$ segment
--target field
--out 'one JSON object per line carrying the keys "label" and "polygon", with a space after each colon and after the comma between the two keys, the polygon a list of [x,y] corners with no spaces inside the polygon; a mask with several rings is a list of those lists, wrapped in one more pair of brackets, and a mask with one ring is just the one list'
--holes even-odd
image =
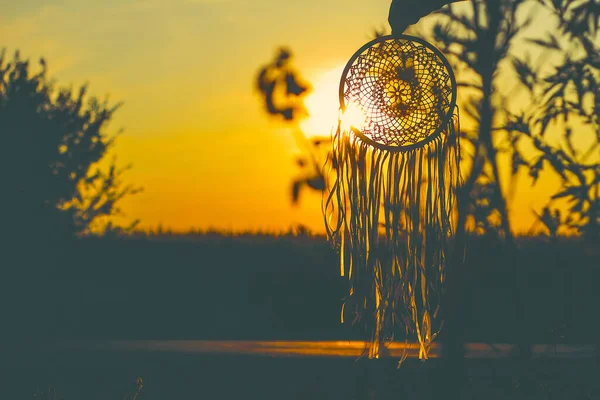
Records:
{"label": "field", "polygon": [[[1,307],[7,325],[2,334],[12,338],[29,337],[112,339],[329,340],[360,339],[359,333],[340,323],[340,308],[347,289],[345,278],[339,276],[336,255],[324,238],[307,236],[251,236],[204,235],[179,237],[142,237],[116,240],[89,238],[54,247],[51,255],[40,251],[39,264],[34,268],[6,269],[7,277],[3,282]],[[467,338],[472,341],[513,342],[515,335],[529,334],[537,343],[595,343],[597,291],[593,287],[598,280],[597,258],[587,254],[579,242],[565,239],[555,246],[539,238],[520,238],[517,272],[519,277],[510,276],[505,253],[493,241],[473,238],[469,244],[466,262]],[[527,316],[527,326],[515,326],[513,292],[515,281]]]}
{"label": "field", "polygon": [[[417,398],[426,398],[434,383],[437,359],[426,362],[410,361],[400,370],[394,370],[395,359],[370,364],[350,358],[299,358],[229,355],[223,356],[146,352],[93,351],[44,353],[31,348],[25,353],[17,353],[14,346],[65,339],[104,340],[142,339],[263,340],[360,340],[360,333],[339,322],[340,307],[347,290],[345,280],[338,275],[336,255],[324,238],[304,235],[260,236],[201,235],[197,236],[155,236],[120,239],[85,238],[56,248],[40,257],[40,265],[26,274],[16,270],[4,282],[1,305],[4,318],[2,375],[12,384],[4,386],[14,398],[27,398],[35,389],[55,385],[68,399],[91,398],[122,398],[123,391],[135,389],[134,379],[140,374],[147,382],[142,398],[270,398],[341,398],[365,395],[369,385],[377,386],[379,395],[418,392]],[[488,239],[472,238],[465,266],[468,278],[467,341],[487,343],[511,343],[527,334],[534,343],[595,344],[598,324],[597,295],[593,288],[598,276],[597,262],[577,241],[562,239],[557,247],[542,238],[519,238],[519,288],[528,317],[526,326],[515,325],[512,277],[508,275],[503,251]],[[590,378],[596,371],[592,360],[541,360],[514,369],[510,360],[469,361],[468,391],[486,394],[486,398],[508,398],[506,390],[518,391],[529,385],[539,398],[570,398],[586,398],[594,380]],[[355,374],[371,374],[369,379],[357,379]],[[374,368],[384,371],[381,376],[373,373]]]}

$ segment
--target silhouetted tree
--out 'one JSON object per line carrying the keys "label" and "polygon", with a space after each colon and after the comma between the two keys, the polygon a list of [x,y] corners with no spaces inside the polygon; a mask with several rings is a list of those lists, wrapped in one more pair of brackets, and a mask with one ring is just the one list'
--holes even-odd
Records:
{"label": "silhouetted tree", "polygon": [[114,142],[115,136],[109,136],[106,132],[106,127],[120,104],[110,105],[93,97],[86,99],[87,86],[83,86],[75,92],[71,89],[56,89],[54,83],[48,79],[46,62],[41,58],[39,72],[33,73],[29,60],[22,60],[17,52],[12,61],[8,61],[3,50],[0,54],[0,135],[2,142],[1,170],[2,184],[1,231],[16,240],[31,243],[64,237],[89,234],[93,230],[101,232],[114,229],[109,218],[119,212],[118,203],[125,196],[136,193],[138,189],[121,181],[123,169],[117,169],[114,159],[107,169],[103,169],[97,164],[103,159]]}
{"label": "silhouetted tree", "polygon": [[[560,229],[583,237],[584,251],[588,257],[597,257],[600,240],[600,53],[598,30],[600,22],[600,4],[595,0],[538,0],[539,4],[551,13],[559,22],[559,31],[541,40],[531,40],[535,45],[541,46],[544,52],[555,55],[561,62],[544,71],[545,63],[535,63],[525,59],[514,59],[513,63],[521,81],[535,106],[511,115],[506,128],[510,133],[513,146],[513,171],[521,166],[526,167],[535,184],[541,172],[546,171],[560,178],[561,188],[549,200],[538,219],[547,229],[553,244],[557,244],[556,237]],[[560,337],[570,328],[573,322],[574,301],[573,290],[577,277],[572,274],[569,261],[558,250],[554,250],[556,266],[561,266],[563,271],[556,279],[563,283],[564,298],[560,325],[555,329]],[[565,216],[554,206],[554,202],[563,200],[569,205]],[[596,330],[596,356],[600,361],[600,331]],[[533,148],[533,155],[527,157],[522,147]],[[576,145],[575,136],[588,148]],[[598,325],[598,320],[593,320],[590,325]]]}
{"label": "silhouetted tree", "polygon": [[[568,198],[572,205],[564,219],[558,211],[545,207],[539,217],[554,238],[562,224],[568,224],[585,236],[597,240],[590,247],[597,247],[599,174],[598,165],[598,108],[598,64],[597,29],[600,12],[597,1],[552,0],[535,2],[518,0],[488,1],[472,0],[470,14],[457,13],[452,6],[441,12],[452,22],[436,24],[433,34],[439,45],[455,62],[455,70],[467,71],[472,80],[460,82],[461,86],[474,94],[462,108],[475,122],[476,130],[464,134],[473,149],[473,162],[459,196],[459,219],[457,241],[463,236],[464,224],[475,209],[482,211],[481,199],[486,198],[484,211],[497,213],[509,258],[507,264],[515,281],[514,297],[519,323],[518,339],[521,345],[521,355],[527,356],[528,331],[522,302],[523,280],[514,263],[517,249],[512,238],[505,196],[500,184],[498,157],[503,151],[512,155],[512,176],[522,167],[526,167],[535,182],[546,165],[562,179],[563,187],[551,199]],[[531,23],[531,17],[520,21],[516,17],[522,5],[536,3],[551,10],[561,24],[562,38],[552,34],[531,39],[532,43],[544,46],[546,51],[564,52],[562,59],[551,73],[542,76],[529,60],[513,56],[510,43]],[[512,63],[514,73],[531,93],[530,102],[518,113],[514,114],[508,105],[514,92],[507,94],[499,84],[505,85],[506,79],[499,71],[507,61]],[[582,123],[597,136],[587,151],[577,151],[571,139],[575,128],[569,125],[569,120],[581,129]],[[564,145],[552,145],[545,132],[553,129]],[[526,139],[534,150],[534,158],[527,157],[521,145]],[[590,156],[595,156],[596,161],[589,161]],[[546,60],[540,65],[549,66]],[[499,124],[502,119],[509,122]]]}
{"label": "silhouetted tree", "polygon": [[303,154],[297,158],[296,162],[301,171],[301,176],[292,181],[292,203],[298,202],[301,189],[305,187],[314,190],[323,191],[326,187],[326,179],[323,169],[325,158],[323,154],[328,154],[329,142],[328,138],[319,137],[311,139],[307,138],[298,125],[299,121],[308,115],[303,102],[304,96],[310,92],[310,85],[301,79],[298,72],[291,66],[292,52],[285,48],[280,48],[273,61],[261,68],[257,77],[256,86],[263,99],[265,109],[269,115],[275,118],[281,118],[290,125],[296,141]]}
{"label": "silhouetted tree", "polygon": [[[460,105],[462,117],[470,118],[472,129],[461,131],[466,156],[470,158],[464,173],[465,180],[458,192],[458,220],[455,242],[459,250],[464,248],[472,231],[503,241],[503,259],[514,286],[512,294],[516,321],[513,338],[519,345],[522,358],[529,357],[531,340],[523,297],[527,289],[522,269],[518,271],[516,262],[522,254],[513,237],[507,204],[511,188],[503,187],[500,177],[500,159],[504,156],[512,156],[512,190],[517,172],[525,166],[535,182],[541,173],[557,173],[564,185],[550,200],[566,199],[572,204],[565,214],[551,209],[550,204],[539,212],[539,217],[547,227],[551,236],[556,237],[562,226],[567,226],[588,239],[587,251],[597,252],[600,211],[599,128],[599,102],[600,63],[597,31],[600,9],[597,0],[472,0],[461,5],[462,11],[456,6],[446,7],[438,13],[440,17],[432,32],[425,32],[423,36],[437,46],[450,60],[459,80],[459,90],[466,100]],[[514,54],[515,39],[521,38],[536,14],[525,15],[526,7],[536,5],[552,9],[563,31],[531,39],[530,43],[565,55],[553,71],[543,76],[538,73],[528,60]],[[449,297],[447,304],[454,303],[451,317],[455,321],[445,324],[445,348],[454,360],[462,358],[463,322],[461,312],[468,308],[468,287],[462,286],[466,278],[459,266],[458,274],[448,274]],[[535,94],[519,114],[513,114],[514,92],[518,85],[507,91],[506,84],[511,76],[521,78],[524,85]],[[582,127],[595,134],[588,149],[577,149],[572,141],[573,133]],[[543,132],[553,129],[563,143],[556,146]],[[453,373],[447,376],[448,383],[458,376],[461,366],[459,362],[452,365]],[[461,265],[464,253],[457,250],[455,266]],[[533,152],[522,151],[520,144],[527,140]],[[447,390],[448,386],[440,385],[441,390]]]}
{"label": "silhouetted tree", "polygon": [[[514,59],[513,63],[520,79],[536,107],[529,108],[518,114],[512,115],[506,127],[512,135],[511,141],[514,145],[513,162],[513,171],[522,166],[527,169],[535,184],[540,174],[546,167],[560,179],[562,185],[559,191],[552,196],[539,219],[553,236],[562,228],[583,236],[595,248],[600,238],[600,50],[597,32],[600,16],[600,6],[596,0],[578,1],[569,0],[551,1],[540,0],[540,4],[557,17],[562,35],[560,39],[553,35],[543,40],[531,40],[545,51],[559,55],[562,62],[547,72],[539,72],[544,65],[526,60]],[[565,199],[570,205],[566,216],[562,217],[558,209],[552,209],[554,200]],[[522,149],[524,142],[534,149],[533,156],[527,157]],[[588,145],[586,149],[578,148],[573,141],[576,136]]]}
{"label": "silhouetted tree", "polygon": [[471,0],[463,13],[451,5],[438,12],[443,16],[434,26],[430,40],[445,53],[457,74],[459,88],[470,95],[464,103],[459,105],[464,114],[472,120],[473,129],[461,131],[463,144],[469,144],[461,154],[471,153],[471,161],[469,170],[463,170],[464,182],[457,190],[457,211],[458,217],[454,240],[454,252],[447,272],[446,291],[442,306],[442,315],[444,326],[441,339],[446,367],[442,378],[446,384],[440,386],[440,394],[458,398],[465,377],[464,360],[465,322],[471,301],[470,294],[473,290],[467,283],[469,278],[464,269],[464,250],[467,245],[469,220],[474,221],[474,229],[494,230],[494,236],[503,241],[507,272],[513,278],[512,303],[518,326],[512,334],[519,345],[519,354],[524,358],[529,357],[530,351],[521,286],[523,282],[516,266],[516,250],[505,198],[500,178],[498,136],[502,134],[494,125],[504,112],[497,105],[502,93],[499,77],[500,67],[509,55],[515,38],[531,21],[527,20],[520,22],[517,18],[517,11],[525,0],[503,0],[493,1]]}

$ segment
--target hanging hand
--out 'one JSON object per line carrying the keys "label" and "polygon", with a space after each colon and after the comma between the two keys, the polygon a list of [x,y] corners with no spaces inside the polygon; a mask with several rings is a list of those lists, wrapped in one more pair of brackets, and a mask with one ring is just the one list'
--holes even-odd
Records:
{"label": "hanging hand", "polygon": [[392,1],[389,13],[388,21],[392,29],[392,35],[396,36],[402,34],[408,26],[417,23],[422,18],[448,4],[460,1],[467,1],[465,0],[392,0]]}

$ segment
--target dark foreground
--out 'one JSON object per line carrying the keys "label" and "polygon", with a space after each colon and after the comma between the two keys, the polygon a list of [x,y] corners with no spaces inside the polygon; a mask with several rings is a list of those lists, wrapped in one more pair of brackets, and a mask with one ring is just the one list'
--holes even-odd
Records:
{"label": "dark foreground", "polygon": [[[439,399],[444,388],[439,388],[437,374],[441,373],[439,358],[423,362],[413,358],[406,360],[400,369],[396,369],[397,357],[371,361],[350,356],[305,356],[290,353],[275,355],[239,354],[223,351],[218,354],[208,354],[194,349],[190,344],[172,342],[168,345],[158,346],[141,343],[135,351],[107,345],[80,346],[78,350],[3,349],[0,365],[0,399],[35,399],[33,395],[38,389],[47,392],[49,386],[55,387],[57,394],[56,399],[74,400],[85,399],[129,399],[136,389],[136,378],[142,376],[145,385],[138,399],[370,399],[374,395],[376,399]],[[524,364],[505,358],[469,358],[467,362],[468,376],[465,380],[463,399],[598,399],[597,366],[587,350],[581,350],[578,357],[554,356],[546,349]],[[40,398],[52,399],[46,395]]]}
{"label": "dark foreground", "polygon": [[[338,257],[324,238],[298,237],[249,237],[201,236],[197,238],[135,238],[113,239],[87,238],[53,248],[52,258],[33,246],[6,264],[0,254],[4,275],[0,282],[0,313],[2,320],[0,343],[31,339],[62,339],[137,340],[141,339],[196,340],[361,340],[366,335],[359,327],[340,323],[340,310],[349,290],[348,279],[339,275]],[[577,241],[565,239],[555,245],[542,238],[525,238],[520,241],[516,267],[518,277],[510,273],[509,263],[513,261],[500,243],[483,238],[471,238],[464,267],[464,331],[468,342],[516,342],[527,336],[534,343],[596,343],[599,324],[597,306],[600,302],[598,257]],[[524,321],[517,319],[517,310],[528,318]],[[346,321],[354,318],[347,313]]]}
{"label": "dark foreground", "polygon": [[[348,290],[347,279],[339,276],[336,254],[323,239],[294,237],[204,237],[196,239],[167,238],[85,239],[44,252],[33,246],[2,265],[6,272],[0,284],[0,400],[33,399],[34,392],[55,386],[58,396],[40,398],[56,400],[133,399],[138,375],[146,382],[139,399],[366,399],[375,392],[375,399],[445,399],[438,359],[423,363],[410,359],[398,370],[394,359],[370,362],[325,353],[314,357],[290,357],[290,353],[265,355],[233,353],[213,355],[200,352],[149,349],[133,352],[120,348],[97,347],[44,352],[34,348],[15,349],[15,343],[61,340],[251,340],[321,341],[364,338],[364,333],[340,323],[340,309]],[[524,337],[541,344],[576,345],[582,343],[598,343],[598,283],[600,279],[597,255],[576,241],[565,240],[556,245],[541,239],[522,239],[517,256],[517,277],[507,272],[510,260],[501,245],[478,238],[471,240],[465,266],[465,340],[469,342],[516,343]],[[509,359],[469,358],[462,399],[600,399],[596,386],[600,379],[597,367],[590,358],[539,358],[518,364]],[[527,315],[526,321],[517,320],[517,309]]]}

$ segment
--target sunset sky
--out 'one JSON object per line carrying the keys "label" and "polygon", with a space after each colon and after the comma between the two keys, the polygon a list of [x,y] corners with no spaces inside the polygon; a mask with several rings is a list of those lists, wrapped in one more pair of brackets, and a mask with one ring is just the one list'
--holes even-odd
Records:
{"label": "sunset sky", "polygon": [[[18,48],[23,57],[35,61],[42,56],[48,61],[50,75],[62,86],[89,83],[91,93],[102,98],[107,92],[113,102],[124,101],[111,126],[114,132],[124,127],[124,134],[118,139],[115,152],[121,164],[133,163],[133,169],[127,173],[128,180],[144,187],[144,192],[124,201],[123,209],[129,218],[141,218],[143,228],[160,225],[177,230],[216,228],[228,230],[284,230],[293,225],[304,224],[317,231],[323,230],[319,195],[303,193],[301,204],[295,208],[290,201],[290,183],[298,173],[294,159],[299,150],[288,128],[267,118],[252,87],[259,67],[270,61],[279,45],[289,46],[293,50],[295,66],[316,90],[306,101],[312,117],[302,125],[309,134],[328,134],[328,114],[335,120],[338,82],[343,66],[353,52],[370,38],[374,29],[387,28],[387,16],[390,0],[314,0],[292,1],[258,0],[115,0],[93,1],[67,0],[0,0],[0,47],[5,47],[10,55]],[[543,182],[534,190],[529,189],[529,179],[523,178],[512,207],[515,230],[527,230],[533,222],[532,208],[539,209],[546,201],[551,181]]]}

